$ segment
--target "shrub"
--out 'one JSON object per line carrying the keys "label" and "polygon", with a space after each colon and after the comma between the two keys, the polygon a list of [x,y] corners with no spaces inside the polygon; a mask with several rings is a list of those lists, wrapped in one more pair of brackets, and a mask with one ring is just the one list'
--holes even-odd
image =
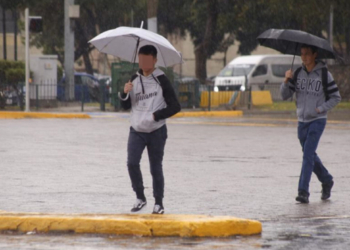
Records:
{"label": "shrub", "polygon": [[6,82],[10,84],[17,84],[19,82],[24,82],[25,80],[25,69],[21,68],[11,68],[7,70],[5,76],[6,74]]}
{"label": "shrub", "polygon": [[25,79],[25,66],[24,62],[20,61],[16,61],[0,60],[0,82],[3,83],[16,83],[19,81],[24,81]]}

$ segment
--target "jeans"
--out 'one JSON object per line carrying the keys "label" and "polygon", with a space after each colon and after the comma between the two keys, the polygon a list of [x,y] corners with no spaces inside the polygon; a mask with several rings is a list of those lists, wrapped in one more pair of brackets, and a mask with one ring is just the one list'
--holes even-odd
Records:
{"label": "jeans", "polygon": [[160,128],[150,133],[146,133],[138,132],[131,127],[130,128],[127,151],[128,154],[127,163],[129,174],[131,181],[133,190],[137,193],[143,193],[144,188],[142,175],[140,167],[140,161],[142,156],[143,150],[147,147],[150,165],[150,169],[153,180],[153,193],[154,197],[162,199],[164,195],[164,179],[162,165],[163,157],[164,153],[164,149],[167,137],[167,129],[166,124]]}
{"label": "jeans", "polygon": [[324,130],[326,125],[326,119],[318,119],[311,122],[298,122],[298,136],[300,143],[302,147],[303,155],[302,167],[299,182],[298,192],[305,192],[309,194],[309,184],[311,177],[313,171],[321,183],[324,184],[331,182],[333,178],[328,172],[322,163],[321,160],[316,153],[316,151],[319,141]]}

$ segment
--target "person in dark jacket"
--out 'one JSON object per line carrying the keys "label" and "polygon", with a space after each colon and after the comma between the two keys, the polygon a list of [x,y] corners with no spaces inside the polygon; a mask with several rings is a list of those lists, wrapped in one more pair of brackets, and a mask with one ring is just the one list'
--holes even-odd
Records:
{"label": "person in dark jacket", "polygon": [[[321,199],[324,200],[330,198],[332,189],[334,182],[332,176],[325,167],[316,153],[317,147],[322,134],[326,126],[327,112],[336,106],[340,102],[341,98],[336,84],[330,72],[326,69],[326,65],[322,62],[316,60],[317,54],[317,48],[309,45],[303,45],[301,48],[301,57],[303,64],[301,69],[296,70],[294,77],[292,71],[288,70],[285,75],[285,80],[281,85],[281,94],[283,99],[286,100],[296,94],[296,99],[298,122],[298,137],[302,148],[303,154],[302,168],[299,180],[298,193],[296,201],[303,203],[309,203],[309,184],[311,177],[313,171],[322,184],[322,192]],[[296,79],[291,81],[289,79]],[[323,73],[325,77],[322,77]]]}
{"label": "person in dark jacket", "polygon": [[127,164],[132,186],[137,198],[136,202],[130,212],[139,212],[147,203],[146,198],[144,194],[144,190],[142,174],[140,168],[140,162],[143,150],[147,147],[150,165],[151,174],[153,179],[153,195],[155,199],[155,204],[153,210],[153,214],[164,214],[164,208],[163,202],[164,192],[164,180],[162,163],[167,135],[167,128],[165,120],[179,112],[181,108],[176,96],[173,88],[169,80],[161,70],[155,67],[157,60],[157,49],[151,45],[147,45],[140,48],[138,53],[140,69],[138,71],[124,87],[124,92],[121,96],[121,105],[123,109],[127,110],[131,108],[131,113],[130,120],[131,124],[127,149]]}

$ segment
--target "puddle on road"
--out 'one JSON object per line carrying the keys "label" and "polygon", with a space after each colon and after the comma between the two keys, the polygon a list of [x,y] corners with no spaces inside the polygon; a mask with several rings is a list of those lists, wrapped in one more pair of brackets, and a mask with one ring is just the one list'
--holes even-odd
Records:
{"label": "puddle on road", "polygon": [[83,250],[102,249],[107,250],[111,249],[115,250],[144,249],[197,249],[201,250],[212,249],[244,249],[246,250],[255,249],[349,249],[350,243],[350,218],[345,216],[337,218],[293,218],[267,221],[263,221],[263,231],[261,235],[251,236],[238,236],[226,238],[202,238],[156,237],[127,236],[107,235],[93,235],[68,233],[64,234],[58,232],[45,234],[40,233],[26,234],[10,231],[0,233],[0,249],[23,249],[68,250]]}
{"label": "puddle on road", "polygon": [[243,237],[239,236],[226,238],[186,238],[170,237],[158,238],[135,236],[96,235],[57,234],[42,234],[30,235],[13,232],[6,232],[0,236],[0,249],[50,249],[54,250],[58,249],[73,250],[79,249],[80,250],[103,249],[109,250],[110,249],[124,249],[122,250],[131,249],[198,249],[203,250],[210,249],[259,249],[263,246],[258,242],[261,240],[261,236],[257,236]]}

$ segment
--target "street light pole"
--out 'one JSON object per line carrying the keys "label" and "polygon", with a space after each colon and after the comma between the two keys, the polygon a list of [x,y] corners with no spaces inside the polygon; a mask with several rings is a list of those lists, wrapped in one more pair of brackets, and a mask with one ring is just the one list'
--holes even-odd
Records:
{"label": "street light pole", "polygon": [[[331,48],[333,49],[333,16],[334,8],[332,3],[330,6],[329,23],[329,43]],[[328,60],[328,64],[332,65],[333,64],[333,60]]]}
{"label": "street light pole", "polygon": [[155,32],[153,33],[158,33],[157,24],[157,14],[158,4],[158,0],[148,0],[147,3],[147,22],[148,30]]}
{"label": "street light pole", "polygon": [[74,4],[74,0],[65,0],[64,3],[64,61],[65,81],[65,94],[66,100],[74,100],[74,50],[74,29],[72,29],[72,23],[75,20],[71,20],[70,15],[70,9]]}
{"label": "street light pole", "polygon": [[29,10],[27,7],[25,10],[25,79],[26,93],[25,108],[25,112],[29,112],[30,110],[29,90]]}

